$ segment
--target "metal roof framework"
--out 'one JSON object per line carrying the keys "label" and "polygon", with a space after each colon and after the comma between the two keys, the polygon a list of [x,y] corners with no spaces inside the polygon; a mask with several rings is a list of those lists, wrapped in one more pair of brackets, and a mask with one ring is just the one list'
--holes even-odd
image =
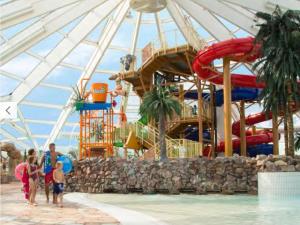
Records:
{"label": "metal roof framework", "polygon": [[[296,8],[300,9],[300,0],[254,0],[250,1],[240,0],[166,0],[167,5],[165,10],[169,17],[163,16],[161,12],[153,13],[153,19],[142,19],[145,13],[137,12],[130,14],[130,0],[47,0],[5,0],[0,6],[0,37],[1,41],[0,56],[0,75],[18,84],[12,92],[0,97],[0,101],[15,101],[21,106],[54,110],[60,112],[55,119],[27,118],[19,106],[17,120],[8,121],[4,120],[0,121],[0,141],[9,140],[14,142],[22,148],[36,147],[46,149],[48,144],[59,138],[76,136],[76,131],[63,131],[64,126],[76,129],[77,123],[68,121],[72,110],[68,106],[74,93],[70,85],[54,83],[47,81],[47,77],[58,68],[65,68],[79,72],[77,85],[81,78],[87,78],[98,77],[104,74],[115,74],[117,69],[101,69],[104,55],[109,51],[118,51],[124,54],[132,54],[137,55],[141,50],[138,46],[138,41],[142,38],[141,25],[155,25],[158,39],[161,45],[168,40],[165,28],[167,24],[175,24],[176,28],[186,41],[192,45],[196,46],[195,36],[189,35],[186,28],[192,26],[199,36],[209,43],[235,37],[242,31],[246,35],[255,35],[257,31],[254,20],[256,11],[272,12],[278,3],[283,9]],[[63,104],[44,101],[34,101],[26,98],[37,88],[47,88],[68,93],[69,97]],[[20,56],[20,55],[30,57],[38,62],[34,68],[25,76],[21,76],[5,69],[7,64]],[[94,50],[85,66],[65,61],[79,45],[89,46]],[[123,23],[132,24],[131,42],[130,46],[123,46],[112,43]],[[61,37],[59,42],[45,55],[35,53],[31,48],[55,34]],[[51,126],[51,130],[47,134],[34,132],[30,128],[32,124],[39,126]],[[100,24],[105,24],[97,39],[91,41],[89,37]],[[6,37],[5,33],[15,29],[17,30],[14,35]],[[72,29],[65,31],[64,28],[75,22]],[[199,28],[207,33],[209,37],[204,37]],[[130,104],[129,100],[128,113],[133,113]],[[37,138],[44,139],[44,143],[37,142]],[[185,17],[190,18],[193,22],[189,24]],[[19,28],[24,22],[28,24]]]}

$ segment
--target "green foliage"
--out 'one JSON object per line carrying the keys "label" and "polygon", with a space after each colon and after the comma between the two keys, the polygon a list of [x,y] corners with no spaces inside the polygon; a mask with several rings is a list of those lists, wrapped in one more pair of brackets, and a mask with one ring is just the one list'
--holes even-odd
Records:
{"label": "green foliage", "polygon": [[163,161],[167,160],[166,146],[165,133],[165,123],[167,119],[172,119],[175,114],[180,115],[181,113],[181,106],[178,100],[172,96],[170,88],[166,87],[158,86],[151,91],[145,93],[142,104],[140,106],[139,112],[142,117],[147,118],[147,121],[152,120],[152,119],[159,123],[159,134],[160,156],[160,160]]}
{"label": "green foliage", "polygon": [[85,93],[81,93],[81,91],[80,91],[78,86],[74,86],[76,87],[72,87],[74,94],[73,93],[71,104],[74,109],[75,107],[75,110],[79,110],[81,106],[84,102],[85,101],[84,97]]}
{"label": "green foliage", "polygon": [[295,149],[296,151],[300,150],[300,132],[298,133],[296,133],[295,144]]}
{"label": "green foliage", "polygon": [[278,6],[277,6],[273,14],[258,12],[257,17],[262,19],[266,22],[257,25],[261,28],[260,29],[256,36],[256,42],[262,45],[261,50],[262,57],[255,63],[253,68],[258,72],[258,81],[265,82],[266,86],[260,96],[263,101],[264,110],[273,112],[277,111],[278,106],[286,107],[288,101],[297,101],[300,99],[299,92],[299,87],[296,81],[300,79],[300,10],[288,10],[283,13]]}
{"label": "green foliage", "polygon": [[171,118],[175,115],[174,114],[180,115],[181,113],[181,106],[177,99],[173,97],[169,88],[168,87],[164,87],[158,86],[160,87],[153,88],[153,90],[145,93],[142,104],[141,105],[139,109],[139,112],[142,117],[147,118],[149,119],[147,120],[154,119],[157,123],[159,120],[160,112],[164,113],[164,118],[168,119],[166,118],[173,119]]}

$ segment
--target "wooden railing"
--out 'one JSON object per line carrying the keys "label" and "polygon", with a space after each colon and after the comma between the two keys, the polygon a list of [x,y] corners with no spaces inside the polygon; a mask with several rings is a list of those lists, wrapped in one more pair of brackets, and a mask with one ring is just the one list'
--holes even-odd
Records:
{"label": "wooden railing", "polygon": [[[197,119],[198,117],[198,106],[195,111],[192,106],[184,103],[180,104],[182,105],[181,115],[174,115],[174,118],[173,116],[172,120],[167,121],[167,126],[166,130],[169,131],[171,130],[178,125],[183,121],[188,121],[192,119]],[[209,103],[204,101],[203,104],[203,113],[202,118],[206,120],[210,120],[211,118],[211,108]]]}

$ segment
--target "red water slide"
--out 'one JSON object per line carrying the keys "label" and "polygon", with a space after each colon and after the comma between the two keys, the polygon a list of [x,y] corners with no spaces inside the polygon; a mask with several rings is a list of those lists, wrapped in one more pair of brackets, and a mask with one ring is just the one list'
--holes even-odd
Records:
{"label": "red water slide", "polygon": [[[233,61],[252,62],[260,56],[260,46],[254,43],[254,38],[249,37],[247,38],[232,39],[214,44],[201,51],[199,51],[193,63],[193,68],[194,70],[202,80],[207,80],[215,84],[222,85],[223,83],[223,77],[221,73],[213,69],[210,65],[216,59],[228,57]],[[231,74],[231,81],[233,85],[238,87],[263,88],[265,85],[256,81],[256,76],[252,75],[235,74]],[[253,135],[249,130],[246,133],[246,138],[247,146],[255,145],[264,143],[268,143],[272,141],[272,132],[267,130],[262,130]],[[257,114],[248,116],[246,119],[246,125],[253,125],[267,120],[265,113],[259,113]],[[233,134],[240,137],[240,121],[233,123],[232,128]],[[238,138],[232,140],[234,149],[238,149],[240,146],[240,139]],[[218,151],[224,151],[225,147],[224,142],[220,142],[217,148]]]}
{"label": "red water slide", "polygon": [[[273,136],[273,135],[271,130],[260,130],[254,133],[250,130],[246,130],[246,140],[247,146],[251,146],[266,143],[272,142]],[[258,123],[263,122],[267,120],[266,115],[266,114],[262,112],[256,114],[250,115],[245,119],[245,123],[247,126],[251,126]],[[240,121],[237,121],[232,124],[232,133],[237,136],[240,137]],[[239,149],[240,147],[240,139],[238,138],[232,140],[233,149]],[[217,147],[217,150],[221,152],[225,150],[225,144],[223,140]],[[268,119],[272,119],[271,114],[268,117]]]}
{"label": "red water slide", "polygon": [[[194,70],[202,80],[207,80],[215,84],[222,85],[223,83],[223,78],[222,73],[216,71],[211,68],[210,64],[216,59],[227,57],[230,57],[232,61],[252,62],[259,57],[259,51],[260,47],[258,44],[254,45],[254,38],[249,37],[247,38],[231,39],[214,44],[201,51],[199,51],[193,63],[193,68]],[[263,88],[265,84],[261,83],[257,83],[256,76],[252,75],[236,74],[231,74],[231,81],[234,86],[241,87]]]}

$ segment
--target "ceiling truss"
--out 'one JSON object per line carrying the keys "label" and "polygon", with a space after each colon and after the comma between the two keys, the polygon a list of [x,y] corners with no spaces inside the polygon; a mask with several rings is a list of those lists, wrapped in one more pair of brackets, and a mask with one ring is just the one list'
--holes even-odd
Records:
{"label": "ceiling truss", "polygon": [[[61,131],[64,126],[77,127],[79,123],[67,122],[71,112],[69,105],[73,94],[73,89],[67,85],[51,83],[44,81],[48,74],[59,66],[82,72],[80,78],[90,78],[95,74],[115,74],[119,71],[105,70],[100,70],[98,66],[105,53],[108,49],[130,53],[134,55],[141,51],[137,44],[140,33],[140,25],[145,24],[155,24],[158,34],[158,38],[162,46],[166,41],[164,34],[164,24],[174,22],[186,41],[197,48],[199,41],[195,35],[191,35],[191,24],[186,15],[190,16],[205,30],[212,36],[206,42],[219,41],[235,37],[237,32],[242,30],[254,36],[257,31],[254,20],[256,11],[272,12],[278,3],[283,9],[294,8],[300,8],[300,1],[294,0],[254,0],[250,1],[234,0],[220,0],[216,1],[206,0],[167,0],[167,10],[172,18],[161,18],[160,13],[154,13],[154,20],[142,19],[142,13],[136,13],[135,19],[126,16],[129,9],[129,0],[89,0],[88,4],[83,0],[16,0],[1,5],[0,10],[3,12],[0,17],[0,30],[2,31],[29,20],[34,22],[7,40],[4,34],[0,34],[2,41],[0,52],[0,67],[22,53],[26,54],[38,60],[39,64],[24,78],[0,68],[0,74],[17,81],[20,83],[14,91],[6,96],[0,97],[0,101],[14,101],[21,105],[58,110],[62,111],[57,121],[25,118],[19,108],[18,113],[19,119],[8,121],[0,120],[0,125],[7,124],[24,136],[18,138],[0,126],[0,132],[3,137],[16,143],[22,148],[30,148],[26,141],[30,141],[35,148],[42,147],[37,144],[36,138],[45,139],[44,148],[58,137],[75,137],[77,132],[65,132]],[[65,105],[42,102],[35,102],[25,99],[35,87],[45,87],[70,92],[70,97]],[[63,60],[80,44],[89,45],[96,49],[86,66],[76,65]],[[130,47],[111,45],[112,40],[125,18],[130,23],[135,23]],[[60,34],[63,38],[45,58],[29,49],[54,33]],[[29,124],[53,125],[50,135],[32,133]],[[97,43],[86,38],[103,21],[107,23]],[[78,23],[72,30],[67,33],[60,30],[78,18]],[[239,27],[234,30],[228,28],[222,19]],[[135,111],[129,107],[128,112],[131,115]]]}

